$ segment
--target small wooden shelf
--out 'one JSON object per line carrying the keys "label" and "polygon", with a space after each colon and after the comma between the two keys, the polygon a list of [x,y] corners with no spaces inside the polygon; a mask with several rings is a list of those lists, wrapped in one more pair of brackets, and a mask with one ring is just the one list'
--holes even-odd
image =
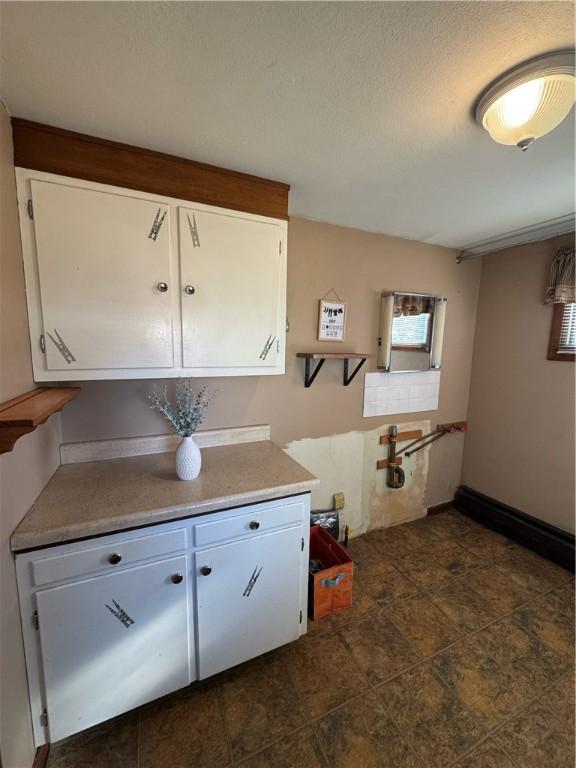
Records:
{"label": "small wooden shelf", "polygon": [[413,431],[398,432],[396,437],[392,438],[388,434],[380,436],[379,441],[381,445],[386,445],[392,442],[407,442],[413,440],[419,440],[422,436],[422,430],[411,430]]}
{"label": "small wooden shelf", "polygon": [[[341,359],[344,361],[343,374],[343,385],[348,386],[365,363],[367,359],[373,358],[374,354],[349,352],[298,352],[297,357],[305,359],[305,388],[310,387],[324,363],[326,359]],[[360,362],[349,376],[349,360],[359,360]],[[311,373],[310,360],[318,360],[319,362]]]}
{"label": "small wooden shelf", "polygon": [[0,454],[11,451],[18,439],[25,434],[32,432],[35,428],[43,423],[54,413],[60,410],[80,393],[80,387],[67,387],[63,388],[49,387],[41,387],[19,396],[0,405]]}

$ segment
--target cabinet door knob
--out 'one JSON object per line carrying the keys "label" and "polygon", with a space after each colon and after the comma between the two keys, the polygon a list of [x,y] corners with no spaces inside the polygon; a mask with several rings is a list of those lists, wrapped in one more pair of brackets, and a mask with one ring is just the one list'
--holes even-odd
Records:
{"label": "cabinet door knob", "polygon": [[122,558],[120,554],[116,553],[112,553],[108,558],[109,563],[113,565],[119,564],[121,562]]}
{"label": "cabinet door knob", "polygon": [[202,566],[200,569],[200,571],[201,575],[206,576],[210,575],[212,571],[212,568],[208,566]]}
{"label": "cabinet door knob", "polygon": [[260,522],[256,521],[251,521],[249,524],[249,528],[252,530],[258,530],[260,526]]}
{"label": "cabinet door knob", "polygon": [[180,573],[176,573],[171,576],[171,581],[175,584],[180,584],[183,580],[183,575]]}
{"label": "cabinet door knob", "polygon": [[186,294],[191,296],[192,295],[195,293],[195,287],[191,285],[186,285],[184,289],[184,291]]}
{"label": "cabinet door knob", "polygon": [[156,287],[159,292],[164,293],[168,291],[168,284],[165,282],[162,282],[162,281],[158,283]]}

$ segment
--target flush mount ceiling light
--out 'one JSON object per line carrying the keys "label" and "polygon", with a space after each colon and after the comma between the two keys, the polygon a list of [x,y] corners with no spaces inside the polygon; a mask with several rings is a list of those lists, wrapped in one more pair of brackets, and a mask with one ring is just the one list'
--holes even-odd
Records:
{"label": "flush mount ceiling light", "polygon": [[569,49],[537,57],[511,70],[496,81],[482,94],[476,108],[476,119],[497,143],[517,146],[524,151],[536,139],[548,133],[558,126],[570,112],[575,100],[575,53]]}

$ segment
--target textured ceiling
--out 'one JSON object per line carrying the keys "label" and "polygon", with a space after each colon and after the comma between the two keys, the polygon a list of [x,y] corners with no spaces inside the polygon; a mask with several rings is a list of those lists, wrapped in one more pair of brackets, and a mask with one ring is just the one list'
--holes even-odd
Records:
{"label": "textured ceiling", "polygon": [[302,3],[84,2],[51,3],[11,2],[2,5],[2,64],[0,92],[13,115],[289,182],[292,186],[290,214],[445,245],[460,246],[566,214],[574,210],[574,115],[525,152],[495,144],[474,122],[470,111],[480,91],[501,72],[530,56],[575,45],[572,2],[306,2]]}

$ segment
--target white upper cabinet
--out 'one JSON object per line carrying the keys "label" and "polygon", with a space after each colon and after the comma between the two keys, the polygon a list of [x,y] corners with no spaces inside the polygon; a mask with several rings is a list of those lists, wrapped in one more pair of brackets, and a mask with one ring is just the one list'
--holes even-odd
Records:
{"label": "white upper cabinet", "polygon": [[36,381],[283,374],[284,370],[286,303],[286,221],[18,168],[17,177],[34,375]]}
{"label": "white upper cabinet", "polygon": [[285,283],[283,279],[282,234],[279,224],[260,220],[240,214],[210,212],[193,208],[179,208],[179,221],[181,283],[183,287],[182,308],[183,366],[207,368],[238,367],[275,368],[279,356],[282,332]]}
{"label": "white upper cabinet", "polygon": [[47,369],[52,371],[144,368],[169,368],[174,366],[173,314],[169,291],[171,286],[170,227],[169,207],[139,199],[40,181],[31,181],[31,189],[46,362]]}

